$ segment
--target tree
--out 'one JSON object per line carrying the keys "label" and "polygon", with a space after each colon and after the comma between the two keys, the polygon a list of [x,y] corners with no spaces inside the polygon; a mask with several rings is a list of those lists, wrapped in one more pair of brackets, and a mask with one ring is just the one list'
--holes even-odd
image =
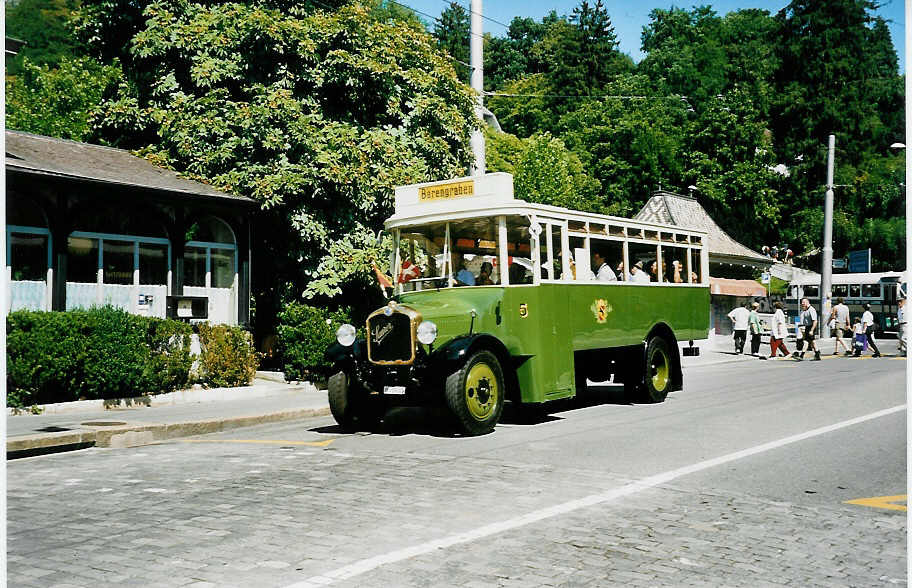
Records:
{"label": "tree", "polygon": [[[462,175],[471,161],[467,138],[475,123],[472,92],[458,80],[451,63],[433,47],[431,37],[415,28],[371,20],[366,7],[352,4],[331,14],[323,11],[283,12],[258,4],[185,4],[176,9],[170,2],[156,2],[146,7],[144,28],[130,41],[133,65],[143,72],[132,85],[124,85],[93,120],[95,136],[113,145],[139,149],[191,176],[258,201],[263,209],[255,228],[259,244],[254,253],[258,321],[275,311],[281,297],[297,298],[311,281],[326,277],[319,272],[326,252],[345,254],[332,246],[345,242],[350,250],[370,248],[366,236],[375,234],[392,211],[393,186]],[[339,293],[346,282],[325,283],[317,294],[331,296]],[[364,301],[356,279],[349,299]]]}
{"label": "tree", "polygon": [[7,128],[49,136],[80,141],[85,139],[89,132],[89,121],[94,111],[98,109],[104,95],[112,95],[123,78],[119,64],[104,66],[90,58],[60,57],[58,67],[53,68],[48,65],[38,66],[24,59],[20,75],[6,78],[6,122]]}
{"label": "tree", "polygon": [[599,212],[597,196],[599,189],[599,182],[584,172],[582,163],[577,156],[569,151],[561,140],[545,133],[530,137],[525,142],[524,150],[515,168],[514,184],[516,197],[523,200],[563,207],[575,210]]}
{"label": "tree", "polygon": [[460,4],[454,1],[444,10],[434,27],[434,35],[437,40],[437,46],[459,63],[457,68],[463,81],[468,83],[472,72],[466,65],[470,59],[470,21],[468,11]]}
{"label": "tree", "polygon": [[6,59],[6,76],[16,76],[22,72],[24,60],[28,60],[32,65],[56,67],[66,57],[71,57],[80,53],[83,48],[76,40],[68,25],[68,21],[77,4],[75,0],[20,0],[14,4],[7,4],[6,19],[6,35],[26,42],[17,55]]}

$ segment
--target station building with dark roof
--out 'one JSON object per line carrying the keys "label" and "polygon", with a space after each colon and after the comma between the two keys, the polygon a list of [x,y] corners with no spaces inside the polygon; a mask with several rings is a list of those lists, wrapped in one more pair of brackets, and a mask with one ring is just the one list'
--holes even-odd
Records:
{"label": "station building with dark roof", "polygon": [[205,297],[208,321],[226,324],[249,324],[250,304],[250,217],[257,207],[256,201],[227,193],[155,165],[124,150],[7,130],[5,134],[7,281],[9,309],[61,310],[113,304],[132,313],[165,318],[170,297]]}

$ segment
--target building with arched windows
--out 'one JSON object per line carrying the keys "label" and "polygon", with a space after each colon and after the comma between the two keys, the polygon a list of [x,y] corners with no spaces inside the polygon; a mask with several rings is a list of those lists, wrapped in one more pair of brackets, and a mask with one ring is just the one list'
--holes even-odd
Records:
{"label": "building with arched windows", "polygon": [[250,216],[257,206],[253,200],[220,191],[202,183],[191,181],[122,150],[6,130],[6,195],[7,281],[9,309],[65,310],[110,304],[133,313],[165,318],[168,313],[168,301],[180,296],[205,298],[208,319],[215,323],[248,324],[250,302]]}

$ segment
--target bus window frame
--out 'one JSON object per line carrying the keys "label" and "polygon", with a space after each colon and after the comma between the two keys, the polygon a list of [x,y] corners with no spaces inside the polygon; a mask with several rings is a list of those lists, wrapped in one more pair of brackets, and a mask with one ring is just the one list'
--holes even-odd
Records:
{"label": "bus window frame", "polygon": [[[661,285],[705,287],[709,285],[708,256],[705,240],[685,229],[680,231],[633,221],[628,225],[626,219],[600,221],[583,219],[569,211],[566,217],[549,212],[541,214],[531,211],[527,213],[509,214],[477,214],[478,218],[489,218],[494,221],[498,244],[496,252],[502,278],[496,287],[550,284],[590,284],[596,280],[591,270],[592,239],[621,244],[624,273],[617,281],[603,283],[621,285]],[[525,218],[529,224],[529,239],[532,276],[532,284],[511,284],[508,275],[508,239],[503,234],[509,232],[509,218]],[[656,282],[643,283],[629,282],[630,244],[645,245],[654,251],[657,268]],[[679,283],[668,281],[660,270],[663,259],[663,245],[686,252],[686,279]],[[395,294],[406,292],[398,280],[398,271],[402,262],[401,240],[403,232],[420,232],[420,228],[430,223],[423,222],[392,227],[393,249],[391,272]],[[445,225],[443,252],[442,277],[446,279],[448,288],[456,286],[452,265],[453,237],[451,224],[470,217],[433,221]],[[587,260],[576,260],[578,273],[583,262],[588,270],[589,279],[576,279],[571,269],[571,253],[569,247],[571,237],[582,238]],[[544,244],[544,258],[554,266],[555,227],[560,227],[561,261],[562,274],[560,278],[549,278],[543,268],[542,249]],[[585,232],[576,227],[571,232],[570,221],[575,221]],[[699,261],[693,258],[695,253],[699,255]],[[544,240],[541,234],[547,230]],[[665,235],[667,243],[661,240]]]}

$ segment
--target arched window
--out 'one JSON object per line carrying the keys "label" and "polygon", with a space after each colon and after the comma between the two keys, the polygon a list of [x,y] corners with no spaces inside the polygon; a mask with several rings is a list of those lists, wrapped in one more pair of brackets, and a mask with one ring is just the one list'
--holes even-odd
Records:
{"label": "arched window", "polygon": [[219,218],[208,216],[200,219],[192,224],[187,231],[184,258],[184,286],[196,287],[229,288],[233,287],[237,270],[237,249],[235,236],[229,225]]}

